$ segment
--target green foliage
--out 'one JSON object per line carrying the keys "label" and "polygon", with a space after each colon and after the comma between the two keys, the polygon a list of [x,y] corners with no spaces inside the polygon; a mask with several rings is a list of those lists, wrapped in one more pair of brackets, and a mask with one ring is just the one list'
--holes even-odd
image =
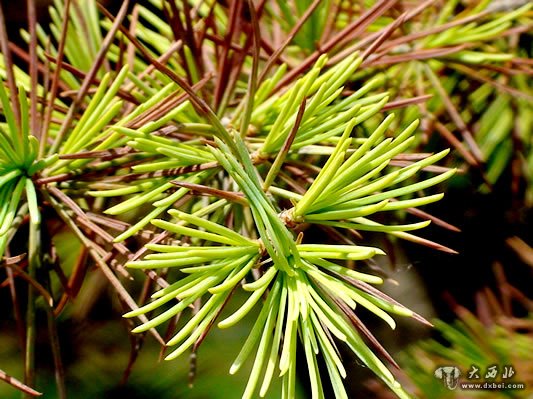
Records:
{"label": "green foliage", "polygon": [[39,225],[41,217],[37,202],[36,189],[31,179],[33,175],[58,159],[57,154],[45,159],[38,160],[39,142],[29,132],[29,123],[28,100],[23,88],[19,87],[18,109],[20,124],[18,124],[4,85],[0,85],[0,99],[6,123],[1,126],[0,137],[0,198],[2,198],[0,216],[0,255],[4,255],[7,244],[13,232],[12,226],[20,211],[22,198],[24,195],[27,205],[22,212],[29,212],[31,224]]}
{"label": "green foliage", "polygon": [[[239,310],[218,323],[221,328],[231,327],[245,316],[265,294],[266,300],[245,344],[229,373],[236,372],[258,343],[253,369],[243,397],[252,397],[263,370],[264,376],[259,395],[266,395],[277,362],[283,381],[283,397],[294,397],[297,336],[301,337],[310,369],[313,397],[323,396],[316,355],[322,352],[337,397],[348,397],[341,382],[346,373],[330,339],[330,334],[342,341],[355,353],[401,397],[406,395],[383,364],[369,349],[352,325],[353,309],[359,303],[395,328],[395,322],[388,313],[412,317],[412,312],[377,294],[366,283],[381,283],[381,278],[363,274],[332,261],[360,261],[384,252],[377,248],[345,245],[301,244],[302,233],[297,237],[289,230],[300,223],[315,223],[344,228],[398,233],[427,226],[429,221],[407,225],[383,226],[364,217],[377,212],[421,205],[440,199],[442,195],[390,202],[390,198],[401,197],[445,180],[453,171],[410,185],[386,191],[442,158],[446,152],[430,156],[412,165],[380,176],[381,172],[393,157],[406,149],[413,140],[411,136],[417,125],[413,123],[393,140],[384,137],[392,117],[386,119],[372,135],[356,144],[350,136],[356,126],[379,111],[386,98],[362,107],[355,96],[332,105],[339,88],[358,65],[352,56],[321,77],[317,76],[325,57],[269,108],[263,107],[262,112],[272,121],[265,137],[257,136],[253,143],[258,147],[257,154],[250,154],[238,131],[233,132],[233,149],[217,137],[213,148],[198,140],[184,148],[164,138],[123,129],[118,130],[135,139],[130,145],[134,148],[159,154],[155,165],[174,168],[214,161],[225,174],[196,172],[196,181],[201,181],[205,190],[229,185],[240,189],[238,200],[231,201],[228,193],[218,189],[221,199],[190,214],[170,209],[169,214],[180,222],[173,223],[158,219],[143,218],[142,225],[148,222],[173,234],[190,245],[147,244],[146,248],[155,252],[138,261],[125,264],[131,268],[153,269],[178,268],[184,274],[181,279],[153,295],[154,301],[126,315],[132,317],[151,312],[178,298],[180,301],[133,331],[140,332],[153,328],[179,314],[201,298],[203,304],[168,342],[168,346],[179,345],[166,359],[173,359],[198,343],[211,327],[242,280],[253,279],[242,287],[251,294]],[[269,186],[270,197],[264,192],[260,166],[284,146],[285,155],[291,160],[303,144],[319,146],[326,153],[332,151],[319,174],[303,196],[292,194],[285,188]],[[180,179],[171,182],[163,178],[157,188],[153,186],[106,211],[111,214],[122,213],[153,199],[175,184],[180,185]],[[153,203],[158,213],[185,195],[186,188],[193,188],[190,177],[178,191]],[[291,144],[284,144],[293,127],[303,97],[310,99]],[[279,214],[279,205],[272,201],[276,196],[287,197],[296,203],[295,207]],[[251,219],[235,219],[231,230],[221,225],[238,210],[237,214],[250,212]],[[266,179],[276,184],[282,161],[268,171]],[[138,172],[152,171],[152,161],[133,166]],[[329,118],[338,128],[327,131],[324,124]],[[260,237],[252,241],[237,231]],[[189,156],[180,157],[180,148],[189,152]],[[211,150],[211,158],[203,154],[204,148]],[[125,194],[126,185],[113,195]],[[327,144],[330,139],[336,142],[334,149]],[[253,281],[255,268],[260,277]],[[104,191],[92,195],[111,195]],[[194,202],[187,209],[195,209]]]}
{"label": "green foliage", "polygon": [[[447,398],[479,397],[483,398],[526,397],[531,393],[531,355],[530,350],[533,340],[531,316],[518,317],[511,314],[509,307],[511,299],[516,304],[520,303],[526,308],[530,307],[531,300],[513,287],[509,286],[511,292],[503,293],[501,300],[491,291],[486,289],[484,295],[479,293],[479,317],[462,307],[456,308],[458,319],[451,323],[435,320],[434,324],[442,339],[438,341],[434,340],[424,340],[413,345],[400,354],[399,359],[409,380],[407,384],[413,387],[411,391],[416,393],[418,397]],[[516,390],[511,389],[467,391],[463,390],[451,391],[432,375],[436,369],[443,365],[453,365],[462,371],[461,381],[476,383],[483,382],[488,368],[494,365],[498,366],[497,382],[524,383],[526,389]],[[512,375],[506,379],[502,377],[506,367],[512,367]],[[477,369],[477,378],[469,378],[469,372],[476,371],[472,366]]]}
{"label": "green foliage", "polygon": [[[195,353],[213,327],[230,328],[254,314],[256,319],[229,373],[237,373],[250,357],[255,359],[242,397],[265,396],[276,374],[282,379],[282,398],[295,397],[297,348],[304,350],[313,399],[324,397],[322,378],[328,377],[336,398],[348,398],[342,379],[347,375],[339,347],[348,348],[399,397],[409,397],[383,362],[393,360],[356,314],[360,306],[395,328],[393,315],[425,320],[373,287],[384,280],[360,269],[368,260],[386,253],[380,248],[364,245],[360,232],[383,233],[449,252],[453,250],[410,233],[439,220],[416,209],[442,199],[443,183],[456,172],[456,158],[446,167],[436,165],[448,154],[447,143],[425,150],[425,138],[416,132],[421,117],[426,137],[433,128],[446,138],[473,168],[483,168],[481,153],[487,158],[486,187],[498,179],[512,153],[517,118],[526,166],[530,164],[530,89],[523,75],[512,76],[516,89],[483,76],[484,85],[472,89],[470,68],[473,64],[500,73],[502,63],[518,64],[515,50],[502,35],[528,24],[531,5],[505,13],[485,13],[486,1],[457,13],[458,1],[449,1],[437,15],[432,8],[411,8],[397,19],[392,1],[368,2],[366,11],[334,1],[265,2],[263,9],[250,0],[227,7],[217,2],[151,2],[145,5],[123,3],[116,17],[99,10],[95,1],[56,1],[51,9],[51,26],[37,26],[30,16],[26,38],[30,47],[28,76],[12,64],[6,38],[0,37],[4,55],[0,93],[3,121],[0,126],[0,249],[9,270],[27,254],[29,285],[27,306],[26,385],[33,386],[35,312],[46,311],[56,367],[60,368],[61,352],[54,338],[55,318],[78,293],[90,259],[108,279],[124,305],[125,317],[141,320],[132,333],[150,332],[162,346],[176,347],[166,357],[169,361],[187,352]],[[68,265],[70,283],[57,256],[58,222],[82,243],[75,266]],[[145,293],[139,306],[123,283],[125,279],[141,280],[146,273]],[[469,92],[471,104],[459,113],[457,100]],[[403,219],[409,211],[425,220],[412,223]],[[233,303],[236,291],[246,297],[240,307]],[[166,343],[156,329],[167,322]],[[65,398],[64,380],[58,379],[58,392]],[[29,219],[29,240],[20,238]],[[326,365],[327,377],[319,372],[321,361]],[[328,238],[317,241],[316,230]],[[36,299],[37,293],[46,300],[46,306]],[[364,14],[350,22],[353,12]],[[426,105],[427,93],[435,95]]]}

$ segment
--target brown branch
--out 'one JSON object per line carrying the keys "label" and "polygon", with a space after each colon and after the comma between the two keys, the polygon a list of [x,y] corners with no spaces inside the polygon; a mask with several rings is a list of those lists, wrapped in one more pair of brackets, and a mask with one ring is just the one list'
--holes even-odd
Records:
{"label": "brown branch", "polygon": [[384,14],[388,10],[398,1],[396,0],[380,0],[375,3],[373,7],[368,10],[356,20],[350,24],[322,45],[320,49],[314,52],[296,67],[286,74],[284,78],[280,81],[276,87],[275,91],[286,85],[311,66],[321,55],[329,52],[336,46],[338,46],[345,42],[347,38],[351,38],[361,33],[373,22],[380,16]]}
{"label": "brown branch", "polygon": [[429,94],[427,95],[423,95],[405,99],[398,99],[394,101],[388,103],[380,110],[385,111],[394,109],[403,108],[408,106],[426,102],[428,100],[434,96]]}
{"label": "brown branch", "polygon": [[314,0],[313,2],[299,19],[288,34],[286,38],[283,42],[274,52],[269,58],[258,79],[258,82],[262,82],[272,66],[277,62],[282,53],[294,38],[301,28],[309,18],[314,11],[321,2],[321,0]]}
{"label": "brown branch", "polygon": [[4,381],[23,392],[34,396],[41,396],[42,394],[9,375],[2,370],[0,370],[0,380]]}
{"label": "brown branch", "polygon": [[102,43],[95,60],[90,70],[85,77],[78,93],[65,118],[55,139],[53,144],[50,149],[50,153],[56,152],[70,127],[74,119],[74,115],[80,106],[91,84],[99,69],[104,62],[105,56],[115,37],[118,30],[127,14],[129,4],[129,0],[124,0],[117,16]]}
{"label": "brown branch", "polygon": [[16,272],[17,276],[22,278],[38,291],[43,297],[45,301],[50,307],[53,306],[53,299],[49,292],[37,281],[33,278],[21,268],[15,264],[6,264],[3,266],[10,268]]}
{"label": "brown branch", "polygon": [[213,196],[225,199],[229,201],[234,202],[247,206],[248,202],[242,193],[232,192],[218,189],[198,184],[181,181],[174,180],[174,181],[169,182],[179,187],[190,189],[194,194],[194,192],[209,196]]}

